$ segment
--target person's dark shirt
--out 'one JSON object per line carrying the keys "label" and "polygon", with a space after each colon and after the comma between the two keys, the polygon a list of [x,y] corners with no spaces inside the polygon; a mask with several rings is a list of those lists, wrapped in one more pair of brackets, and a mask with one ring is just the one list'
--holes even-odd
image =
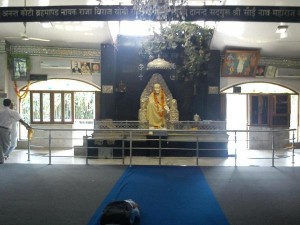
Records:
{"label": "person's dark shirt", "polygon": [[73,69],[72,67],[72,72],[75,73],[81,73],[81,68],[75,67]]}

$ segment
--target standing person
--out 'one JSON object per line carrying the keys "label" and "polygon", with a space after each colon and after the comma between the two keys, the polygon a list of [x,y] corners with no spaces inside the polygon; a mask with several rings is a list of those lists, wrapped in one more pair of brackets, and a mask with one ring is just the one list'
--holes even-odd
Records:
{"label": "standing person", "polygon": [[[5,152],[4,153],[4,158],[8,159],[9,158],[9,154],[17,147],[17,121],[13,120],[12,125],[12,127],[10,135],[11,136],[10,138],[11,140],[9,149]],[[9,108],[13,110],[14,106],[12,102]]]}
{"label": "standing person", "polygon": [[10,144],[10,136],[12,128],[13,123],[14,121],[19,122],[26,127],[27,130],[31,129],[31,126],[25,122],[17,111],[13,110],[10,108],[12,103],[10,99],[4,99],[3,101],[4,109],[0,111],[0,164],[3,164],[5,159],[4,154],[9,150]]}

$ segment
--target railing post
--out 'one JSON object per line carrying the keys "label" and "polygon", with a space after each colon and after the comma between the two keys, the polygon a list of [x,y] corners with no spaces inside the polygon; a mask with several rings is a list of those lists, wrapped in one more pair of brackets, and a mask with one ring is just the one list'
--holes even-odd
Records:
{"label": "railing post", "polygon": [[196,164],[198,167],[199,163],[199,137],[197,133],[197,137],[196,150]]}
{"label": "railing post", "polygon": [[88,147],[89,149],[88,144],[88,129],[86,129],[85,132],[85,138],[83,140],[83,146],[86,147],[86,151],[85,158],[86,165],[88,165]]}
{"label": "railing post", "polygon": [[235,137],[234,135],[235,139],[235,168],[237,165],[237,131],[235,131]]}
{"label": "railing post", "polygon": [[161,165],[161,135],[159,135],[159,165]]}
{"label": "railing post", "polygon": [[130,166],[132,166],[132,131],[130,131]]}
{"label": "railing post", "polygon": [[272,131],[272,167],[274,167],[274,158],[275,154],[274,141],[274,134]]}
{"label": "railing post", "polygon": [[294,145],[295,135],[294,137],[295,133],[294,134],[295,130],[293,130],[292,143],[292,164],[296,163],[295,162],[294,160],[295,154],[295,150]]}
{"label": "railing post", "polygon": [[30,145],[31,139],[30,141],[29,129],[28,132],[28,137],[27,135],[28,139],[28,157],[27,161],[30,161]]}
{"label": "railing post", "polygon": [[88,147],[87,145],[87,149],[86,160],[86,165],[88,165]]}
{"label": "railing post", "polygon": [[124,166],[125,160],[125,135],[123,131],[122,140],[122,162]]}
{"label": "railing post", "polygon": [[49,165],[51,165],[51,130],[49,130],[49,147],[48,145],[49,149]]}

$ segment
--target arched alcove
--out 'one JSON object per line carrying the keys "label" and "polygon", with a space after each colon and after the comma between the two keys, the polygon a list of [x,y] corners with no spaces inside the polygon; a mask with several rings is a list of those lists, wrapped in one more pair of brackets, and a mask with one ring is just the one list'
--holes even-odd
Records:
{"label": "arched alcove", "polygon": [[[35,82],[31,84],[30,85],[29,89],[30,91],[37,90],[52,90],[71,91],[100,91],[100,87],[96,86],[95,84],[91,84],[86,82],[72,79],[50,79],[48,80]],[[25,88],[24,86],[21,90]]]}
{"label": "arched alcove", "polygon": [[[230,87],[224,88],[221,92],[223,95],[224,110],[226,115],[227,129],[230,130],[234,129],[239,130],[254,130],[269,131],[280,128],[297,129],[298,125],[298,93],[291,89],[277,84],[264,82],[250,82],[248,83],[236,84]],[[270,98],[274,99],[278,96],[288,96],[287,101],[288,113],[289,113],[288,117],[289,120],[287,125],[277,124],[270,118],[267,118],[268,123],[255,124],[254,126],[251,121],[252,111],[253,113],[252,95],[257,99],[264,98],[264,101],[268,101],[269,106],[267,110],[273,110],[272,112],[268,112],[268,116],[274,113],[274,106],[270,104],[275,104],[276,100],[270,102]],[[257,138],[255,137],[251,137],[251,131],[249,134],[245,133],[240,133],[238,139],[245,141],[240,142],[238,148],[251,148],[250,142],[251,142],[251,138]],[[264,149],[266,148],[261,146],[263,145],[252,147],[253,148]],[[292,140],[287,135],[286,140]],[[285,143],[280,146],[288,145]],[[263,135],[263,132],[258,135]],[[259,141],[255,142],[259,144]]]}
{"label": "arched alcove", "polygon": [[[95,102],[96,95],[95,93],[100,91],[100,88],[94,84],[72,79],[50,79],[48,80],[35,82],[30,84],[28,94],[24,98],[20,100],[20,112],[25,121],[29,122],[33,127],[40,128],[56,128],[89,129],[93,129],[96,112],[96,106]],[[73,137],[69,139],[76,141],[75,135],[81,138],[83,134],[76,132],[66,132],[62,135],[66,136],[64,143],[56,143],[60,147],[65,147],[72,146],[75,144],[81,145],[82,139],[78,139],[80,143],[68,143],[68,136]],[[27,139],[27,131],[22,127],[20,127],[20,139]],[[66,118],[66,107],[69,107],[72,111],[70,112],[71,118]],[[21,96],[26,90],[26,86],[20,90]],[[67,92],[69,98],[61,97]],[[40,142],[35,144],[43,146]],[[33,109],[38,109],[39,113],[38,113]],[[39,114],[35,117],[34,113]],[[36,132],[35,135],[41,135]]]}
{"label": "arched alcove", "polygon": [[269,83],[265,82],[250,82],[248,83],[236,84],[226,88],[223,88],[221,91],[222,94],[241,93],[241,94],[262,93],[260,94],[267,93],[277,93],[296,94],[294,90],[288,88],[278,84]]}

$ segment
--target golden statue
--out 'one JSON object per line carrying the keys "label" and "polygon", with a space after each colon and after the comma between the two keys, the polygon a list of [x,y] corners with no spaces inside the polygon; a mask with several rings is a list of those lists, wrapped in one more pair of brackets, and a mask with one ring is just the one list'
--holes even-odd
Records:
{"label": "golden statue", "polygon": [[149,128],[152,129],[164,129],[168,128],[169,124],[178,121],[179,117],[177,107],[177,101],[173,98],[171,93],[161,75],[162,74],[155,73],[149,81],[142,94],[140,99],[139,120],[140,124],[139,127],[143,129]]}
{"label": "golden statue", "polygon": [[148,100],[147,109],[147,119],[149,124],[149,128],[155,128],[159,129],[161,128],[165,128],[165,120],[166,114],[169,114],[170,110],[167,104],[166,103],[166,96],[163,89],[162,89],[160,84],[156,83],[153,86],[153,90],[149,96]]}

